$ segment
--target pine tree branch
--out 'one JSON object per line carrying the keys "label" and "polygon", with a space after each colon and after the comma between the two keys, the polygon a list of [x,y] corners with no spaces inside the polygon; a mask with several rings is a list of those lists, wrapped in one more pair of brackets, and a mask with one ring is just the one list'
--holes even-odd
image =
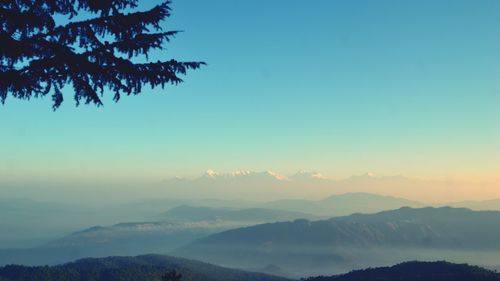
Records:
{"label": "pine tree branch", "polygon": [[110,35],[114,36],[116,40],[124,40],[129,39],[141,33],[149,31],[149,26],[153,26],[154,30],[161,30],[159,22],[163,21],[166,17],[170,16],[169,10],[168,1],[155,7],[148,11],[142,12],[137,12],[126,14],[119,13],[115,15],[106,16],[70,23],[64,26],[57,27],[51,32],[37,35],[41,37],[54,37],[62,44],[72,44],[76,42],[76,37],[86,33],[89,27],[96,34],[100,36],[105,36]]}
{"label": "pine tree branch", "polygon": [[121,53],[126,54],[130,58],[136,56],[140,54],[144,54],[147,56],[148,52],[152,49],[162,49],[164,41],[169,42],[171,38],[181,31],[170,31],[166,32],[149,34],[138,34],[132,38],[116,42],[109,44],[108,48],[113,48]]}
{"label": "pine tree branch", "polygon": [[137,8],[137,0],[111,0],[106,1],[100,0],[78,0],[78,9],[82,9],[94,13],[99,13],[101,16],[110,14],[110,12],[118,10],[122,10],[126,8]]}
{"label": "pine tree branch", "polygon": [[[79,0],[75,1],[65,0],[5,0],[0,5],[0,19],[7,19],[0,26],[0,100],[3,104],[9,92],[14,98],[25,99],[47,95],[52,91],[53,109],[57,109],[63,101],[62,87],[71,82],[74,90],[74,98],[78,106],[82,102],[101,106],[102,102],[98,93],[103,95],[106,88],[114,93],[113,101],[119,101],[121,94],[132,95],[140,94],[143,86],[148,85],[152,88],[169,84],[177,84],[183,82],[179,75],[185,75],[189,69],[196,69],[206,63],[200,62],[180,62],[176,60],[160,61],[153,63],[135,63],[129,59],[138,55],[147,55],[151,49],[163,49],[164,43],[169,41],[178,31],[150,33],[150,29],[161,30],[160,22],[170,15],[169,0],[147,11],[124,14],[119,11],[126,7],[135,7],[137,0]],[[52,14],[59,12],[73,16],[77,10],[86,10],[101,15],[95,18],[74,22],[55,28],[50,21],[42,23],[43,19],[49,17],[52,21]],[[114,39],[111,43],[103,42],[103,37]],[[117,54],[127,54],[128,59],[122,58]],[[79,7],[74,9],[77,2]]]}

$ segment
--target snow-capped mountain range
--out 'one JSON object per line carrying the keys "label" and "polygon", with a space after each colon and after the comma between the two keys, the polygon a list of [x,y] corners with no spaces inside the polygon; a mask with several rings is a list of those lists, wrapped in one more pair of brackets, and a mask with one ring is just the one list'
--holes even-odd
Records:
{"label": "snow-capped mountain range", "polygon": [[200,177],[206,179],[224,179],[245,178],[262,178],[260,179],[268,178],[283,181],[289,180],[288,177],[275,172],[271,171],[256,172],[247,170],[236,171],[225,173],[219,173],[211,169],[209,169]]}
{"label": "snow-capped mountain range", "polygon": [[164,181],[160,184],[163,188],[162,192],[168,192],[171,196],[191,198],[191,196],[198,198],[223,198],[254,200],[258,201],[300,198],[305,199],[317,199],[324,198],[333,194],[339,194],[355,192],[367,192],[406,198],[417,201],[441,203],[445,202],[466,200],[481,200],[485,198],[472,198],[466,193],[471,190],[483,190],[482,194],[490,194],[491,199],[500,197],[500,186],[496,183],[470,183],[447,181],[413,179],[398,175],[394,176],[377,176],[373,171],[343,179],[330,179],[315,171],[301,171],[289,176],[272,171],[254,171],[242,170],[222,173],[209,169],[199,177],[191,178],[175,178]]}
{"label": "snow-capped mountain range", "polygon": [[[294,174],[289,176],[270,170],[260,171],[240,170],[228,172],[218,172],[209,168],[205,173],[198,177],[193,178],[175,177],[163,182],[168,182],[173,180],[180,181],[196,181],[209,179],[212,180],[222,180],[245,179],[267,179],[279,181],[284,181],[288,182],[292,181],[315,180],[325,180],[334,181],[324,176],[320,173],[315,171],[305,171],[301,170]],[[375,175],[372,173],[368,173],[366,174]]]}

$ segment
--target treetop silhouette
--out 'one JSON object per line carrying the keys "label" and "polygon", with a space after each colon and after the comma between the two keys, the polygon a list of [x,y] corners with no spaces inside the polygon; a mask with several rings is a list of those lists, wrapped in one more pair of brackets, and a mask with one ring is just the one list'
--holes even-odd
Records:
{"label": "treetop silhouette", "polygon": [[[148,85],[153,88],[183,82],[179,75],[185,75],[188,70],[199,68],[205,62],[182,62],[174,59],[163,61],[139,63],[134,59],[143,54],[148,60],[148,53],[153,49],[162,49],[178,31],[163,31],[160,23],[170,16],[170,1],[164,2],[147,11],[136,11],[138,0],[2,0],[0,4],[0,101],[4,104],[9,92],[14,98],[29,99],[45,96],[50,93],[52,97],[54,111],[63,103],[63,94],[61,90],[65,85],[72,85],[77,107],[82,101],[86,104],[102,105],[101,98],[106,88],[114,94],[113,99],[116,103],[123,94],[136,95],[140,93],[143,86]],[[53,17],[62,15],[69,19],[67,23],[58,25]],[[85,14],[85,20],[72,21],[76,15]]]}

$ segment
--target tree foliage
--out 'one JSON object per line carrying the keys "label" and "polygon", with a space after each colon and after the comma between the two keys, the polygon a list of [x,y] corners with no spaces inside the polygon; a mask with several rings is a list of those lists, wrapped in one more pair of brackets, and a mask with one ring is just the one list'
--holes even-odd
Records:
{"label": "tree foliage", "polygon": [[179,273],[174,269],[170,271],[161,276],[161,281],[181,281],[182,279],[182,274]]}
{"label": "tree foliage", "polygon": [[[0,5],[0,101],[4,103],[9,93],[15,98],[26,99],[52,95],[54,109],[58,108],[63,100],[62,88],[66,85],[72,86],[76,103],[102,105],[101,97],[106,88],[114,94],[113,100],[118,101],[123,94],[138,95],[146,84],[153,88],[183,82],[179,75],[185,75],[188,69],[198,69],[204,62],[181,62],[173,59],[165,61],[149,62],[149,60],[138,62],[138,56],[144,55],[147,60],[149,52],[153,49],[163,49],[165,44],[179,31],[163,31],[160,23],[170,16],[170,1],[166,1],[146,11],[137,11],[138,0],[1,0]],[[68,19],[55,21],[56,17]],[[75,20],[76,17],[84,19]]]}

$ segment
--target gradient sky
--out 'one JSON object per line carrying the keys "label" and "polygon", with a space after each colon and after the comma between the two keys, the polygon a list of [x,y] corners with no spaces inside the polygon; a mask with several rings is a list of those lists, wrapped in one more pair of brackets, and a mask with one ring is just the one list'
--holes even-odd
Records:
{"label": "gradient sky", "polygon": [[[0,133],[0,177],[5,181],[107,180],[116,181],[142,180],[155,181],[174,176],[195,176],[210,168],[216,170],[273,170],[286,174],[302,170],[315,170],[334,178],[371,171],[383,175],[399,174],[422,178],[451,178],[484,181],[500,179],[500,1],[496,0],[390,0],[256,0],[246,1],[224,0],[174,0],[173,15],[165,25],[168,29],[185,30],[170,43],[167,51],[154,53],[153,59],[205,60],[209,66],[189,74],[182,85],[161,90],[146,91],[139,96],[125,97],[116,105],[106,96],[104,107],[82,106],[75,108],[71,92],[67,92],[62,107],[53,113],[49,96],[43,100],[20,101],[8,98],[5,106],[0,107],[1,128]],[[144,10],[159,2],[142,0]]]}

